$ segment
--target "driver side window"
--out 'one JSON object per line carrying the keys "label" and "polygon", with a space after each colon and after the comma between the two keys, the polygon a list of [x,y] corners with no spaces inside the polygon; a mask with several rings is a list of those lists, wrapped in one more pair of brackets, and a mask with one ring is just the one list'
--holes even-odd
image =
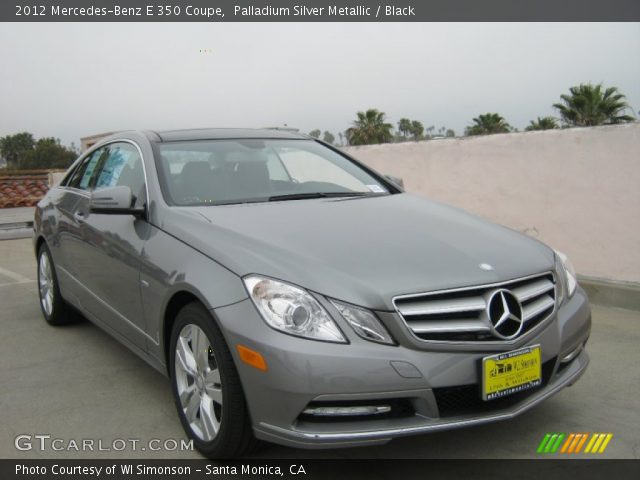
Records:
{"label": "driver side window", "polygon": [[91,185],[91,180],[96,171],[96,165],[99,163],[100,159],[104,153],[103,149],[98,149],[82,161],[82,163],[76,170],[68,181],[66,186],[81,190],[89,190]]}
{"label": "driver side window", "polygon": [[107,145],[102,148],[104,154],[100,155],[94,182],[92,182],[93,188],[96,189],[118,186],[126,186],[130,188],[132,193],[136,199],[135,206],[140,206],[144,205],[146,201],[145,180],[143,167],[141,158],[137,148],[131,144],[124,142],[116,142]]}

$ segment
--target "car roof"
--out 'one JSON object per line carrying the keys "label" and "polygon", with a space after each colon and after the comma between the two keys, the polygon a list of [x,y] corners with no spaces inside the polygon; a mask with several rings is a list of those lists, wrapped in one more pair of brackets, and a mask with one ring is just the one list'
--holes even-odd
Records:
{"label": "car roof", "polygon": [[270,129],[249,129],[227,128],[204,128],[202,129],[194,129],[155,131],[146,132],[152,141],[164,142],[198,140],[221,139],[235,139],[250,138],[273,139],[308,139],[308,136],[290,130]]}

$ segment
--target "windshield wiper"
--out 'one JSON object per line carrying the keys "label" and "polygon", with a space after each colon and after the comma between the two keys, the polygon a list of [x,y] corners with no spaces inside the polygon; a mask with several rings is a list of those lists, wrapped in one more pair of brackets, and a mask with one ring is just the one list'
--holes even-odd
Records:
{"label": "windshield wiper", "polygon": [[271,196],[268,199],[268,201],[301,200],[304,199],[326,198],[337,197],[345,197],[368,196],[372,194],[365,192],[308,192],[306,193],[298,193],[286,194]]}

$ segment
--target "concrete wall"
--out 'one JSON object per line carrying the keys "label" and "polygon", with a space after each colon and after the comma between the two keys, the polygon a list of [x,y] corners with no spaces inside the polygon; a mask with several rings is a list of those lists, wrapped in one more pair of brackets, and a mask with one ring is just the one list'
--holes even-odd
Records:
{"label": "concrete wall", "polygon": [[579,274],[618,280],[640,282],[640,123],[626,125],[497,135],[346,148],[349,153],[381,172],[404,178],[406,189],[462,208],[540,239],[570,256]]}

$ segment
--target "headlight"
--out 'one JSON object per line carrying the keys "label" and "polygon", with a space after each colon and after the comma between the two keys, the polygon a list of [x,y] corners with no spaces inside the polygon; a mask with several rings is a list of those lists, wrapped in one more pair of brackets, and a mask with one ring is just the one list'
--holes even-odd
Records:
{"label": "headlight", "polygon": [[345,338],[338,327],[323,307],[306,291],[298,287],[268,278],[257,276],[248,276],[243,279],[252,300],[265,321],[268,325],[276,329],[289,334],[312,339],[332,342],[347,343]]}
{"label": "headlight", "polygon": [[564,301],[566,293],[566,298],[570,298],[574,293],[577,287],[577,277],[573,265],[564,253],[556,251],[556,270],[559,275],[560,290],[561,290],[559,297],[559,303]]}
{"label": "headlight", "polygon": [[340,302],[335,300],[330,300],[342,316],[352,327],[358,336],[370,341],[387,344],[395,344],[394,340],[382,324],[371,311],[358,307]]}

